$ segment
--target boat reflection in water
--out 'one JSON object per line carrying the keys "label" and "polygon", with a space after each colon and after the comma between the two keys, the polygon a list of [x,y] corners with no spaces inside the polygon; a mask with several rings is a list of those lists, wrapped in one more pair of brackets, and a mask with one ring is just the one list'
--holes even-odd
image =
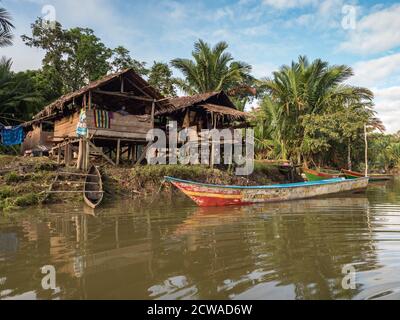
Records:
{"label": "boat reflection in water", "polygon": [[[380,298],[395,294],[400,280],[396,267],[400,261],[397,254],[400,244],[400,194],[394,186],[388,185],[386,190],[372,188],[367,194],[344,196],[279,203],[261,204],[249,207],[197,208],[183,196],[159,197],[155,199],[123,202],[99,209],[95,217],[84,214],[80,208],[58,206],[46,208],[47,212],[20,215],[19,220],[0,222],[0,234],[16,234],[18,246],[10,246],[8,241],[0,241],[0,299],[28,298],[33,299],[264,299],[347,299]],[[55,265],[57,272],[57,291],[46,291],[41,288],[41,266]],[[351,263],[357,270],[357,290],[346,290],[342,288],[343,266]]]}

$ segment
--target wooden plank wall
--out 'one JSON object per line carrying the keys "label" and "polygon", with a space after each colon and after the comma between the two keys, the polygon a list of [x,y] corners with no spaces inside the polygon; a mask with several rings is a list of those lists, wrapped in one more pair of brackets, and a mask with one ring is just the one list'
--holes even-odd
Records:
{"label": "wooden plank wall", "polygon": [[35,127],[33,130],[28,133],[22,145],[22,152],[35,149],[40,145],[50,148],[53,145],[48,141],[53,137],[53,133],[51,132],[42,131],[40,127]]}
{"label": "wooden plank wall", "polygon": [[59,138],[76,137],[76,132],[77,126],[79,119],[79,113],[76,113],[72,115],[55,122],[55,126],[54,135],[55,138]]}
{"label": "wooden plank wall", "polygon": [[[87,111],[87,124],[90,135],[114,138],[141,139],[145,139],[148,132],[154,127],[150,115],[141,116],[131,115],[123,116],[118,113],[112,113],[112,117],[110,121],[110,129],[104,128],[96,128],[95,124],[93,111]],[[79,114],[77,113],[72,116],[61,120],[55,123],[55,130],[54,137],[76,137],[76,130],[79,118]]]}

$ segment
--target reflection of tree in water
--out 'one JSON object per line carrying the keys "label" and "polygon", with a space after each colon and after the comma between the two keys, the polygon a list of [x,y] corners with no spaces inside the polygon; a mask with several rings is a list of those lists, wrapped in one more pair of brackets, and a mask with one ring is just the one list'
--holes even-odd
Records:
{"label": "reflection of tree in water", "polygon": [[[326,212],[321,214],[316,211],[311,202],[320,200],[311,200],[305,203],[304,211],[309,213],[302,215],[275,215],[272,219],[272,223],[265,225],[265,249],[272,252],[270,259],[275,268],[277,279],[282,284],[295,284],[296,299],[309,299],[322,298],[327,299],[350,298],[356,295],[359,291],[343,290],[341,282],[343,278],[342,269],[345,264],[356,264],[357,271],[369,270],[377,267],[376,253],[374,251],[372,235],[369,231],[368,222],[366,216],[362,211],[368,208],[368,201],[364,198],[354,198],[352,199],[327,199],[323,201],[326,208],[341,208],[332,215]],[[343,202],[350,201],[348,205]]]}
{"label": "reflection of tree in water", "polygon": [[368,200],[363,197],[308,200],[248,207],[197,209],[181,198],[174,199],[156,198],[153,202],[145,201],[120,203],[101,210],[96,218],[79,214],[50,215],[40,219],[22,220],[11,231],[16,233],[19,240],[19,250],[0,265],[0,277],[8,277],[4,289],[14,289],[12,296],[35,290],[39,298],[52,298],[51,293],[42,291],[37,275],[44,264],[54,264],[57,269],[57,284],[61,290],[59,297],[64,298],[179,298],[188,297],[212,299],[217,298],[224,299],[241,294],[245,298],[253,298],[251,290],[257,284],[274,283],[277,295],[281,287],[288,286],[297,299],[330,298],[351,298],[359,291],[345,291],[341,289],[342,265],[358,262],[357,270],[370,270],[378,267],[372,236],[369,227],[370,220],[368,214]]}
{"label": "reflection of tree in water", "polygon": [[371,202],[371,204],[380,204],[384,203],[399,204],[400,202],[400,179],[395,179],[391,181],[381,182],[377,182],[370,184],[369,189],[368,195]]}
{"label": "reflection of tree in water", "polygon": [[[258,208],[260,220],[251,219],[251,224],[241,224],[239,219],[246,219],[245,213],[248,209],[254,215],[255,207],[244,208],[238,215],[229,215],[229,209],[220,209],[219,214],[211,209],[209,217],[200,209],[198,214],[191,218],[177,231],[181,234],[186,227],[188,250],[185,254],[186,270],[192,280],[197,286],[200,297],[213,297],[226,298],[233,293],[241,293],[259,283],[277,281],[279,286],[294,285],[296,299],[314,299],[318,298],[331,299],[354,297],[360,290],[346,291],[342,289],[342,267],[347,264],[357,264],[357,271],[369,270],[378,267],[371,234],[366,213],[368,209],[368,199],[355,197],[351,199],[347,198],[299,201],[287,203],[273,204]],[[216,224],[214,232],[207,232],[207,239],[199,233],[193,232],[193,228],[203,229],[206,225],[210,226]],[[236,234],[234,246],[229,244],[229,238]],[[230,287],[223,282],[229,278],[235,285]],[[218,288],[229,288],[224,292],[218,293]],[[192,242],[199,247],[191,250]],[[263,214],[266,210],[277,214]],[[202,218],[206,222],[199,222]]]}

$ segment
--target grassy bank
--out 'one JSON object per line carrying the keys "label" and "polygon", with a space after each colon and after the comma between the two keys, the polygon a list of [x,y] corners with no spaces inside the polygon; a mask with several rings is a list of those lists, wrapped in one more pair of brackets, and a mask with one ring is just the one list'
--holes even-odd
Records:
{"label": "grassy bank", "polygon": [[163,188],[166,192],[170,191],[169,185],[162,185],[165,176],[170,176],[183,179],[206,183],[228,185],[252,186],[253,185],[264,185],[287,182],[285,177],[276,166],[267,165],[262,163],[256,163],[253,175],[243,177],[235,176],[234,172],[230,172],[225,170],[214,169],[204,166],[189,166],[179,165],[157,166],[147,166],[131,168],[120,168],[108,167],[104,169],[107,177],[107,182],[108,188],[117,194],[128,195],[142,195],[151,194]]}
{"label": "grassy bank", "polygon": [[[7,156],[0,156],[0,211],[6,212],[26,207],[36,206],[43,203],[49,203],[76,200],[78,195],[77,194],[65,195],[59,195],[45,196],[56,176],[58,168],[57,163],[51,161],[47,158],[31,158]],[[81,186],[71,184],[71,190],[75,190]]]}
{"label": "grassy bank", "polygon": [[[165,192],[177,192],[169,186],[162,183],[166,175],[184,179],[208,183],[229,185],[230,184],[247,186],[256,185],[263,185],[287,182],[284,176],[277,167],[257,162],[252,176],[242,177],[235,176],[233,172],[217,169],[213,169],[203,166],[185,166],[181,165],[159,166],[146,166],[123,168],[107,166],[102,168],[107,196],[115,201],[120,197],[132,197],[143,196],[158,193],[161,189]],[[79,192],[71,194],[61,194],[46,196],[46,192],[56,177],[58,170],[68,171],[64,168],[59,168],[56,162],[52,162],[47,158],[29,158],[5,156],[0,156],[0,211],[10,211],[20,208],[34,206],[45,203],[80,201],[82,196]],[[65,184],[66,190],[81,191],[83,187],[82,182],[73,181]]]}

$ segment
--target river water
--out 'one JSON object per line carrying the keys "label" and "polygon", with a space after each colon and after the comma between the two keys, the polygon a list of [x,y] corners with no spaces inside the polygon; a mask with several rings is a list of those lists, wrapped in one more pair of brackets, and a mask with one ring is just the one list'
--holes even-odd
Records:
{"label": "river water", "polygon": [[[61,205],[27,210],[0,217],[0,299],[250,299],[400,299],[400,181],[372,184],[366,194],[352,195],[243,207],[215,208],[198,208],[181,194],[108,204],[93,216],[83,212],[83,204]],[[44,276],[42,266],[54,266],[56,289],[43,290]],[[347,270],[356,271],[345,278]]]}

